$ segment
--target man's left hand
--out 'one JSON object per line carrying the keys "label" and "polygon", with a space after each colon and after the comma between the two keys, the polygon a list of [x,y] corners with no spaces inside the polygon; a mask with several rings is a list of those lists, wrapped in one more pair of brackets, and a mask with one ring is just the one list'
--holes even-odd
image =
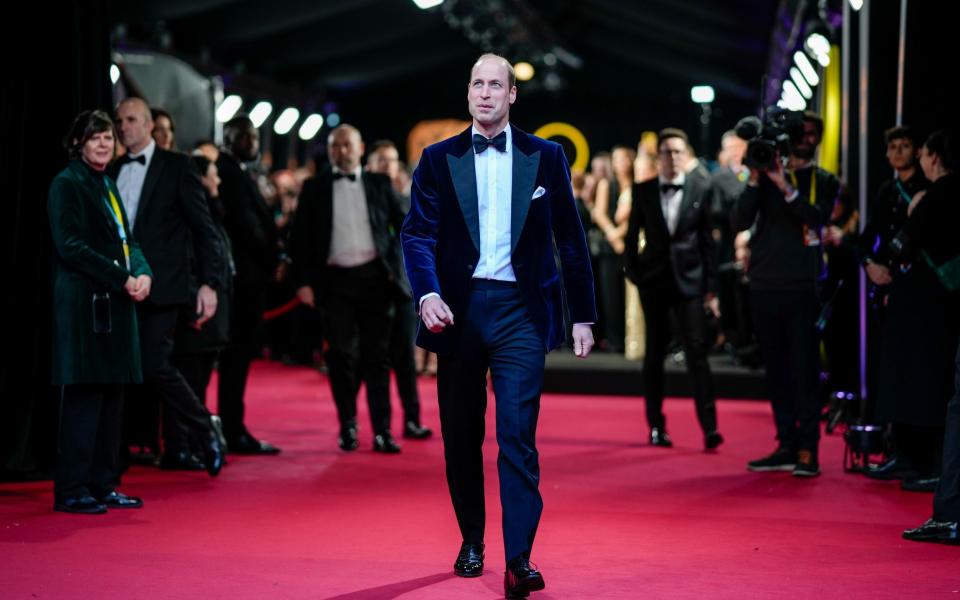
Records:
{"label": "man's left hand", "polygon": [[586,358],[592,349],[594,342],[591,325],[587,324],[574,324],[572,329],[573,347],[575,355],[580,358]]}
{"label": "man's left hand", "polygon": [[705,295],[704,304],[705,309],[709,311],[715,318],[719,319],[721,315],[720,310],[720,306],[718,297],[715,294],[709,293]]}
{"label": "man's left hand", "polygon": [[218,304],[218,299],[216,291],[204,283],[199,289],[197,295],[197,300],[195,313],[198,317],[194,324],[198,329],[206,322],[213,317],[216,312]]}

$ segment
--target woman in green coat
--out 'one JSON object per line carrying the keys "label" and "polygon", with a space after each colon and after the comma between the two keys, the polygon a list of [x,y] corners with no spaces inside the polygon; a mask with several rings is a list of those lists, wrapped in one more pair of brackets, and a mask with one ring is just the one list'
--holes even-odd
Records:
{"label": "woman in green coat", "polygon": [[58,458],[54,485],[55,511],[95,514],[106,512],[107,508],[139,508],[143,501],[117,492],[123,385],[142,382],[135,304],[149,296],[153,274],[132,237],[116,184],[103,172],[115,152],[115,125],[103,111],[83,111],[76,119],[64,143],[71,159],[67,167],[54,178],[48,196],[48,213],[53,243],[53,314],[52,383],[61,386],[60,424]]}

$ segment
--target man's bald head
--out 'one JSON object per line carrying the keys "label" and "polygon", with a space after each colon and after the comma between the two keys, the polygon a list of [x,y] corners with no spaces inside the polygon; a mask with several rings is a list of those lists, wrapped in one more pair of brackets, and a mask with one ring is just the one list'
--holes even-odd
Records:
{"label": "man's bald head", "polygon": [[116,121],[121,143],[132,153],[139,153],[147,146],[152,139],[152,132],[154,125],[149,105],[143,99],[135,97],[129,97],[119,103],[116,113]]}
{"label": "man's bald head", "polygon": [[342,124],[331,131],[327,139],[327,150],[330,163],[335,166],[341,171],[347,173],[354,172],[359,165],[364,151],[364,145],[359,130],[348,124]]}

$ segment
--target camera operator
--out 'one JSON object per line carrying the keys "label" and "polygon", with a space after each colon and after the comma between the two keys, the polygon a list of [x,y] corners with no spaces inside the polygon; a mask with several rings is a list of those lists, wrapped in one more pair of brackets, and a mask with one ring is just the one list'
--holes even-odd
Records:
{"label": "camera operator", "polygon": [[882,422],[892,424],[897,446],[897,458],[867,472],[870,477],[881,479],[902,479],[902,488],[911,491],[933,491],[940,476],[946,407],[954,391],[952,360],[960,337],[960,290],[960,239],[955,232],[960,219],[960,192],[955,171],[958,161],[955,138],[943,130],[929,136],[920,151],[919,163],[930,183],[929,189],[916,193],[908,206],[906,222],[889,247],[898,268],[894,270],[882,336],[876,417]]}
{"label": "camera operator", "polygon": [[[832,174],[816,166],[813,161],[823,130],[823,122],[817,115],[779,112],[772,115],[780,121],[764,123],[764,131],[783,132],[775,137],[776,148],[770,160],[765,160],[773,145],[766,133],[752,140],[747,152],[747,164],[752,167],[748,184],[736,201],[731,216],[733,227],[737,232],[755,226],[755,232],[751,238],[750,291],[754,325],[764,361],[776,428],[778,447],[772,454],[747,463],[750,471],[792,471],[794,476],[813,477],[819,475],[818,451],[820,414],[818,336],[815,324],[819,313],[818,287],[822,269],[822,231],[830,222],[831,213],[840,191],[840,181]],[[784,149],[789,154],[785,165],[780,156]]]}

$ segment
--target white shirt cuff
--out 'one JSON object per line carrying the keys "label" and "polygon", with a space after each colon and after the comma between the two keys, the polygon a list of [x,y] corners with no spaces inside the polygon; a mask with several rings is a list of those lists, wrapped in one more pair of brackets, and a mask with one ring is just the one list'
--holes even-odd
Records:
{"label": "white shirt cuff", "polygon": [[422,296],[419,301],[418,306],[418,310],[417,312],[419,313],[423,303],[426,299],[434,296],[438,297],[441,296],[437,293],[435,292],[431,292]]}

